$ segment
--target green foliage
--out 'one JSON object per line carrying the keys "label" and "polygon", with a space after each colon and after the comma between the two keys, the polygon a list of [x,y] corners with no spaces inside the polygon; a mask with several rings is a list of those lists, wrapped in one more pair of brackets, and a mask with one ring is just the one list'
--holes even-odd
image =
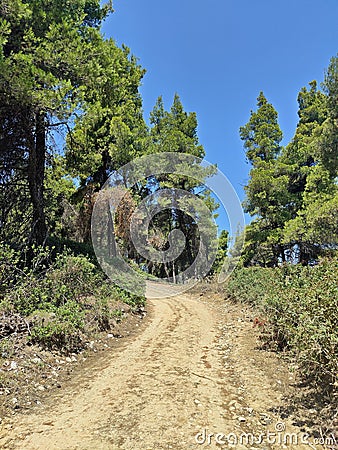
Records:
{"label": "green foliage", "polygon": [[216,274],[220,273],[227,256],[229,243],[229,232],[226,230],[222,230],[218,238],[218,249],[217,253],[216,258],[209,274],[209,275]]}
{"label": "green foliage", "polygon": [[150,137],[147,142],[147,149],[148,153],[168,152],[178,152],[191,154],[203,158],[205,154],[203,146],[199,144],[197,133],[197,120],[196,113],[189,113],[185,112],[179,96],[176,93],[170,111],[165,111],[163,103],[162,97],[159,97],[150,116],[150,122],[152,126],[150,133]]}
{"label": "green foliage", "polygon": [[98,265],[93,247],[91,243],[84,242],[80,242],[72,239],[64,238],[50,237],[48,240],[48,245],[53,248],[54,248],[56,253],[62,253],[67,250],[71,252],[75,256],[84,256],[91,262],[98,266]]}
{"label": "green foliage", "polygon": [[244,143],[248,160],[255,166],[257,162],[264,161],[270,161],[276,158],[281,150],[280,143],[282,139],[282,134],[277,121],[277,113],[271,104],[267,100],[262,91],[257,99],[257,112],[251,112],[250,120],[246,125],[240,128],[240,136]]}
{"label": "green foliage", "polygon": [[[168,152],[189,154],[197,157],[193,164],[182,162],[175,165],[175,173],[171,173],[172,167],[159,166],[164,174],[150,177],[146,185],[142,187],[138,193],[140,199],[146,195],[157,192],[161,189],[173,190],[172,198],[166,199],[161,199],[157,195],[156,200],[164,209],[154,217],[150,224],[150,243],[154,249],[164,251],[169,247],[168,236],[173,230],[178,229],[182,231],[186,239],[185,247],[177,260],[170,263],[155,262],[151,261],[140,261],[148,265],[148,272],[161,278],[172,279],[175,283],[177,274],[183,272],[193,264],[199,251],[199,243],[207,241],[214,224],[210,219],[219,206],[211,196],[210,192],[202,182],[214,174],[216,170],[216,166],[204,167],[199,163],[206,153],[199,141],[197,133],[197,120],[196,113],[185,111],[179,96],[175,94],[170,110],[166,111],[161,97],[159,97],[150,115],[151,126],[146,141],[147,154]],[[209,256],[216,253],[216,240],[203,247],[205,255],[204,260],[208,261]],[[176,190],[181,190],[192,194],[197,201],[179,195]],[[191,177],[178,174],[181,173],[192,173]],[[194,218],[194,214],[199,217],[198,223]]]}
{"label": "green foliage", "polygon": [[[252,241],[247,243],[247,250],[245,259],[250,261],[249,255],[251,252],[251,261],[254,254],[261,263],[271,265],[276,264],[281,251],[279,243],[280,231],[284,224],[290,217],[287,206],[290,202],[288,191],[288,178],[285,167],[278,159],[282,150],[280,143],[282,136],[277,120],[277,113],[272,105],[267,100],[261,91],[257,101],[257,112],[251,112],[250,120],[245,126],[240,128],[240,137],[244,142],[247,158],[253,166],[248,184],[245,188],[246,192],[245,211],[256,217],[254,225],[248,233],[248,237]],[[265,231],[259,233],[260,228]]]}
{"label": "green foliage", "polygon": [[83,344],[83,336],[85,312],[81,308],[79,304],[73,301],[68,301],[66,304],[56,309],[54,314],[46,314],[43,310],[43,314],[39,313],[35,319],[36,323],[31,332],[29,339],[32,343],[37,343],[42,346],[51,349],[61,349],[65,352],[71,352],[78,351]]}
{"label": "green foliage", "polygon": [[318,255],[333,251],[338,238],[337,215],[337,185],[336,181],[337,173],[337,148],[331,148],[338,137],[337,127],[332,126],[331,110],[329,106],[332,101],[330,89],[327,96],[322,92],[317,90],[317,82],[311,82],[309,90],[303,88],[299,95],[298,101],[300,106],[299,113],[300,118],[293,141],[288,145],[283,157],[285,161],[291,163],[289,172],[290,184],[289,189],[293,194],[294,201],[297,206],[296,213],[286,225],[282,239],[288,246],[297,244],[300,252],[300,260],[307,262],[311,259],[315,259]]}
{"label": "green foliage", "polygon": [[[74,181],[69,174],[65,163],[65,159],[56,155],[52,160],[51,165],[46,169],[45,184],[45,207],[47,224],[51,234],[62,237],[68,233],[71,234],[72,230],[69,229],[69,224],[65,215],[66,209],[71,207],[70,205],[71,199],[76,190],[74,183]],[[75,216],[77,216],[75,211]]]}
{"label": "green foliage", "polygon": [[20,270],[18,266],[19,260],[20,262],[20,257],[18,253],[8,245],[4,243],[0,242],[0,296],[2,295],[15,284],[16,280],[20,274]]}
{"label": "green foliage", "polygon": [[83,107],[83,114],[76,119],[72,132],[67,134],[66,157],[68,170],[75,176],[79,178],[82,187],[92,184],[97,188],[103,185],[113,170],[116,170],[131,160],[143,151],[142,143],[146,133],[146,126],[142,114],[142,102],[138,91],[144,71],[137,63],[136,58],[130,55],[130,50],[126,47],[118,48],[112,40],[97,42],[96,74],[85,94],[86,103]]}
{"label": "green foliage", "polygon": [[54,263],[47,268],[44,261],[45,253],[43,250],[35,257],[36,263],[32,268],[26,268],[18,275],[14,289],[5,293],[4,298],[4,302],[9,302],[13,305],[14,310],[25,316],[31,315],[37,310],[53,311],[71,301],[79,302],[82,296],[91,295],[97,288],[102,279],[94,265],[86,258],[82,256],[73,256],[68,252],[58,255]]}
{"label": "green foliage", "polygon": [[113,290],[115,297],[116,298],[121,300],[125,303],[136,309],[141,306],[145,306],[145,297],[142,295],[133,294],[128,292],[124,290],[118,286],[114,286]]}
{"label": "green foliage", "polygon": [[[115,317],[121,303],[129,304],[131,308],[136,310],[146,302],[143,295],[129,294],[118,287],[109,282],[95,264],[83,255],[74,255],[68,250],[59,253],[53,258],[53,249],[34,248],[33,265],[29,267],[25,265],[22,255],[6,246],[2,246],[0,254],[0,275],[2,283],[2,290],[0,294],[0,311],[10,314],[18,314],[26,319],[31,325],[30,341],[51,349],[56,348],[65,352],[77,351],[83,348],[87,333],[105,330],[111,328],[111,320]],[[23,269],[19,268],[24,263]]]}
{"label": "green foliage", "polygon": [[252,304],[260,310],[267,321],[270,343],[281,349],[289,350],[297,359],[301,373],[306,379],[316,384],[324,390],[332,391],[338,380],[337,376],[338,362],[338,331],[336,321],[338,302],[338,258],[331,260],[322,260],[319,265],[306,267],[287,265],[280,268],[263,268],[253,267],[236,270],[233,274],[225,288],[227,295],[236,300]]}
{"label": "green foliage", "polygon": [[324,91],[318,90],[316,81],[309,82],[309,88],[302,88],[298,96],[299,112],[299,119],[294,138],[285,148],[278,147],[281,134],[276,120],[277,114],[267,102],[264,96],[260,93],[257,112],[252,113],[249,122],[239,130],[249,160],[253,166],[248,184],[245,188],[247,197],[244,204],[246,211],[256,218],[248,227],[244,258],[245,265],[256,264],[267,266],[275,266],[284,261],[300,262],[305,265],[321,256],[333,253],[336,246],[338,236],[337,217],[338,136],[336,99],[338,87],[337,58],[333,58],[323,83]]}
{"label": "green foliage", "polygon": [[108,45],[100,32],[100,25],[102,21],[112,9],[109,1],[104,7],[99,0],[77,0],[73,2],[56,0],[45,2],[34,0],[17,0],[11,1],[3,0],[0,9],[0,141],[3,151],[0,156],[1,169],[0,182],[5,188],[7,203],[0,197],[0,204],[2,215],[2,237],[9,242],[15,242],[15,234],[20,234],[21,240],[43,244],[48,234],[48,229],[59,231],[60,224],[58,219],[63,205],[59,198],[66,198],[71,188],[63,176],[57,179],[53,170],[46,174],[47,167],[54,169],[54,137],[56,132],[63,132],[72,128],[75,114],[80,115],[86,104],[94,101],[93,97],[99,80],[104,78],[100,64],[101,48]]}

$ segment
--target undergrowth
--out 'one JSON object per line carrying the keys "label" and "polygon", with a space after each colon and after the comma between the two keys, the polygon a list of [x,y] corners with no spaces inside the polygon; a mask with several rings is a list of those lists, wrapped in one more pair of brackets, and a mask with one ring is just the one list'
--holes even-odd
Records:
{"label": "undergrowth", "polygon": [[136,310],[145,304],[144,296],[132,295],[110,282],[88,255],[74,254],[68,248],[56,254],[53,248],[33,248],[33,256],[30,254],[30,263],[27,264],[25,253],[16,251],[4,244],[0,248],[0,313],[6,320],[23,318],[27,326],[29,343],[36,343],[45,348],[52,349],[57,349],[63,352],[75,352],[81,350],[85,341],[90,333],[110,329],[121,317],[123,308],[126,304],[132,310]]}
{"label": "undergrowth", "polygon": [[336,392],[338,384],[338,325],[337,321],[338,301],[338,257],[331,260],[323,260],[318,265],[305,267],[292,265],[288,265],[278,268],[264,268],[256,267],[242,268],[235,270],[225,287],[226,295],[235,300],[251,304],[261,311],[266,320],[267,337],[271,345],[280,350],[286,350],[296,357],[300,373],[304,380],[326,392],[333,394],[332,398],[338,400]]}

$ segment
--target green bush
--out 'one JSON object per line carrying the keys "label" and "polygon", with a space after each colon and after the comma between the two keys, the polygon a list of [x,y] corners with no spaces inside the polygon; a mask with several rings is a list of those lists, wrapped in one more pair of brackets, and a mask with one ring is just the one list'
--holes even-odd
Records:
{"label": "green bush", "polygon": [[38,248],[31,249],[29,265],[25,263],[25,252],[19,253],[3,245],[0,251],[0,277],[1,281],[0,302],[0,311],[9,314],[18,314],[27,318],[31,325],[30,341],[48,348],[58,348],[64,351],[75,351],[81,348],[83,334],[95,331],[102,331],[110,328],[120,303],[125,303],[135,310],[144,305],[145,300],[144,296],[131,294],[127,292],[110,282],[103,273],[87,256],[73,254],[68,250],[51,257],[54,249]]}
{"label": "green bush", "polygon": [[253,267],[241,269],[234,272],[225,289],[228,296],[234,299],[252,304],[259,308],[265,316],[271,330],[270,338],[277,343],[279,349],[286,349],[292,352],[297,358],[302,375],[308,380],[320,385],[325,389],[332,390],[338,381],[338,332],[337,321],[338,299],[338,258],[322,261],[316,267],[307,267],[287,265],[274,269]]}
{"label": "green bush", "polygon": [[46,282],[50,285],[56,306],[64,304],[69,298],[78,301],[83,297],[93,294],[103,280],[103,276],[98,271],[95,265],[91,262],[84,255],[75,256],[67,252],[61,253],[63,254],[58,255],[51,271],[48,272],[46,276]]}
{"label": "green bush", "polygon": [[29,340],[33,343],[37,343],[49,349],[61,349],[67,352],[76,352],[82,347],[83,341],[83,334],[85,313],[78,304],[73,301],[69,301],[65,305],[55,309],[55,312],[48,315],[42,314],[35,318],[35,325],[32,330]]}
{"label": "green bush", "polygon": [[0,296],[4,296],[5,292],[13,287],[17,280],[22,274],[19,266],[20,256],[16,251],[9,246],[1,242],[0,243]]}
{"label": "green bush", "polygon": [[60,254],[66,251],[70,251],[73,255],[78,256],[85,256],[88,260],[96,265],[98,265],[93,247],[90,243],[86,243],[74,241],[75,240],[53,237],[48,238],[48,245],[56,250],[56,254]]}

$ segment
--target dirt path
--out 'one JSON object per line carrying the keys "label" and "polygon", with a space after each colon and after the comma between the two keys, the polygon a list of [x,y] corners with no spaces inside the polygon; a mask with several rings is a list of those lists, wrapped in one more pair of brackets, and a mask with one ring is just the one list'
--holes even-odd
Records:
{"label": "dirt path", "polygon": [[[232,306],[225,307],[215,301],[211,304],[203,298],[182,295],[177,297],[150,301],[151,315],[148,326],[131,341],[117,352],[109,354],[110,358],[103,368],[94,367],[79,377],[76,385],[68,387],[62,395],[56,396],[43,408],[31,415],[16,416],[16,424],[6,426],[6,434],[0,438],[0,448],[13,449],[29,449],[148,450],[171,449],[177,450],[229,448],[228,442],[233,442],[235,449],[322,448],[301,444],[302,434],[289,421],[280,419],[278,409],[290,375],[275,357],[255,349],[255,334],[246,312]],[[283,446],[284,433],[297,433],[298,444]],[[274,435],[259,437],[259,433],[266,433],[269,428]],[[276,426],[282,432],[276,434]],[[225,435],[216,437],[217,432]],[[251,437],[243,433],[253,433]]]}

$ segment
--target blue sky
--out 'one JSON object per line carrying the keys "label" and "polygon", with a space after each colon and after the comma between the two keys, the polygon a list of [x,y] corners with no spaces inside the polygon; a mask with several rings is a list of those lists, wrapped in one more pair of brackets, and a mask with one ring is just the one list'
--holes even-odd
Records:
{"label": "blue sky", "polygon": [[255,109],[257,95],[262,90],[279,113],[279,122],[284,134],[284,144],[292,138],[297,122],[297,95],[300,89],[314,79],[321,82],[331,57],[338,53],[338,0],[236,0],[170,0],[114,0],[115,12],[108,18],[103,27],[106,37],[113,37],[119,45],[125,43],[147,71],[141,89],[146,120],[159,94],[163,96],[166,108],[170,108],[175,91],[180,95],[185,111],[196,111],[199,125],[198,135],[206,151],[206,158],[209,162],[216,163],[233,185],[242,201],[244,198],[243,186],[247,183],[250,166],[246,163],[242,142],[239,138],[238,128],[249,120],[250,110]]}

